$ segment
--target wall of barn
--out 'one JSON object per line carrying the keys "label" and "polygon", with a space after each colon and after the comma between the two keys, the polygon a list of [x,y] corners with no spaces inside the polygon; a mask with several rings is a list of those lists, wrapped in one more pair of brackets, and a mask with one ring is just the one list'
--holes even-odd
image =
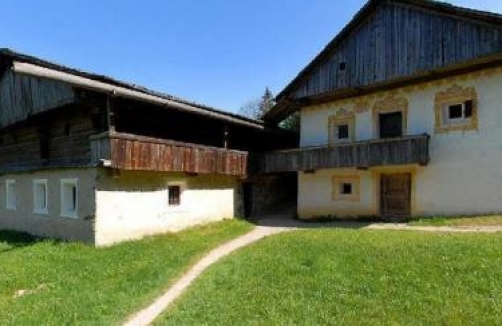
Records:
{"label": "wall of barn", "polygon": [[[235,217],[241,208],[240,197],[240,186],[236,177],[211,175],[188,176],[183,173],[140,172],[122,171],[114,176],[109,170],[101,169],[99,172],[96,191],[96,245],[106,245],[130,239],[136,239],[146,236],[166,232],[173,232],[197,225]],[[176,206],[169,205],[168,196],[168,189],[169,185],[179,185],[181,189],[180,205]]]}
{"label": "wall of barn", "polygon": [[[94,231],[95,195],[94,189],[96,174],[96,169],[59,169],[55,170],[41,170],[30,173],[16,173],[4,174],[0,176],[0,230],[10,230],[24,232],[45,237],[94,243]],[[61,181],[65,179],[76,179],[78,183],[77,198],[78,196],[77,215],[71,218],[64,216],[61,205]],[[34,180],[47,180],[47,198],[48,202],[47,214],[35,213],[34,206]],[[7,209],[6,184],[8,180],[15,182],[16,209]]]}

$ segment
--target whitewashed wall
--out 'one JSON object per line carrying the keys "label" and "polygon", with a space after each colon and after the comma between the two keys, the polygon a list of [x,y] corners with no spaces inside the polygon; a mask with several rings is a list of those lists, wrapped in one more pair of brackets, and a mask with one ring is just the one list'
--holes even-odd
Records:
{"label": "whitewashed wall", "polygon": [[[177,231],[191,226],[234,217],[236,212],[238,184],[236,178],[223,176],[203,176],[189,177],[184,174],[172,173],[122,172],[116,179],[104,170],[100,175],[96,195],[96,243],[101,246],[121,241],[169,231]],[[167,186],[174,183],[182,185],[181,206],[168,206],[168,199]]]}

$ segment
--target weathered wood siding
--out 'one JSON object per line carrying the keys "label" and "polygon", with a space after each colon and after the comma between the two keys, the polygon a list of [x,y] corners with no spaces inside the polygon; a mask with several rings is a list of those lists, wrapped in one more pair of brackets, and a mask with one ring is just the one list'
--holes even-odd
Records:
{"label": "weathered wood siding", "polygon": [[7,126],[26,119],[31,116],[48,110],[75,102],[75,94],[71,86],[63,83],[27,76],[16,74],[7,69],[0,80],[0,128]]}
{"label": "weathered wood siding", "polygon": [[[42,117],[31,119],[0,131],[0,170],[31,168],[46,166],[58,166],[91,164],[90,136],[96,132],[93,126],[89,110],[73,106],[59,109],[55,112],[47,113]],[[41,154],[40,139],[40,129],[47,129],[48,143],[48,159],[43,159]]]}
{"label": "weathered wood siding", "polygon": [[99,159],[109,160],[112,168],[124,170],[179,172],[202,174],[213,174],[243,176],[247,175],[247,152],[237,151],[167,140],[120,133],[114,133],[92,138],[92,146],[93,152],[92,156],[94,160]]}
{"label": "weathered wood siding", "polygon": [[422,136],[411,136],[398,139],[378,140],[369,141],[325,147],[304,148],[286,151],[280,151],[254,155],[251,161],[251,171],[254,173],[268,173],[283,172],[306,171],[313,171],[321,169],[340,168],[367,168],[381,166],[413,164],[427,165],[429,161],[429,136],[424,135]]}
{"label": "weathered wood siding", "polygon": [[[414,7],[407,4],[383,3],[376,11],[345,39],[329,58],[313,70],[294,92],[295,99],[340,89],[365,86],[399,77],[414,75],[418,73],[462,62],[502,51],[502,26],[458,18]],[[339,63],[346,63],[346,69],[342,71]]]}

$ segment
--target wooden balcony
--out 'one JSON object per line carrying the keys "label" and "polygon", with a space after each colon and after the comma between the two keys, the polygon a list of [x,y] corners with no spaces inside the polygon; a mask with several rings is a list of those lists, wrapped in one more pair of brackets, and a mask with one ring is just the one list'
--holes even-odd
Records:
{"label": "wooden balcony", "polygon": [[383,166],[417,164],[420,165],[427,165],[429,161],[429,135],[421,135],[417,136],[411,136],[394,139],[383,139],[367,141],[324,147],[310,147],[281,151],[277,151],[254,155],[251,160],[251,173],[269,173],[303,171],[313,171],[321,169],[346,168],[356,168],[365,169],[373,167]]}
{"label": "wooden balcony", "polygon": [[91,137],[91,148],[92,160],[96,163],[100,162],[106,166],[119,170],[142,171],[181,172],[193,174],[210,174],[229,175],[242,177],[247,174],[247,165],[248,153],[245,152],[174,141],[113,132]]}

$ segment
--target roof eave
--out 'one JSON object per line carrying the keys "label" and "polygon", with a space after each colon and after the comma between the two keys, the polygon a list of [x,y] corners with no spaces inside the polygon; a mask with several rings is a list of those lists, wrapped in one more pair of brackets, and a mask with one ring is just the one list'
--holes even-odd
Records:
{"label": "roof eave", "polygon": [[502,53],[494,55],[480,58],[462,63],[424,72],[420,74],[395,78],[391,80],[379,83],[375,83],[367,86],[359,87],[346,88],[311,96],[295,99],[285,97],[279,100],[274,108],[268,112],[264,117],[265,123],[277,123],[283,120],[293,113],[306,106],[320,104],[343,99],[351,98],[387,90],[400,88],[453,76],[502,66]]}

